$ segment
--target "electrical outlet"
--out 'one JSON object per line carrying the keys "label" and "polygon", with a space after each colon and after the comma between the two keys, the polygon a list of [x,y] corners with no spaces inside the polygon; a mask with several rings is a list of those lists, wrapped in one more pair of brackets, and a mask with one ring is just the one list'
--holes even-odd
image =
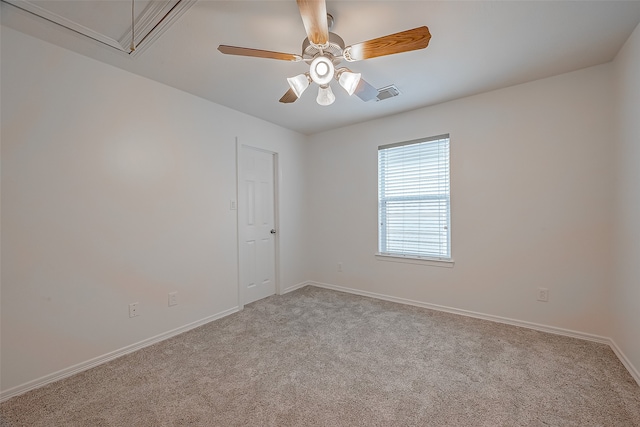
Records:
{"label": "electrical outlet", "polygon": [[130,318],[139,316],[139,310],[138,305],[140,304],[136,302],[134,303],[129,304],[129,316]]}
{"label": "electrical outlet", "polygon": [[548,288],[538,288],[538,296],[537,300],[543,302],[548,302],[549,296],[549,292]]}
{"label": "electrical outlet", "polygon": [[168,295],[168,306],[174,306],[178,304],[177,296],[177,292],[170,292]]}
{"label": "electrical outlet", "polygon": [[338,272],[342,272],[343,270],[343,264],[342,262],[338,262],[337,266],[337,270]]}

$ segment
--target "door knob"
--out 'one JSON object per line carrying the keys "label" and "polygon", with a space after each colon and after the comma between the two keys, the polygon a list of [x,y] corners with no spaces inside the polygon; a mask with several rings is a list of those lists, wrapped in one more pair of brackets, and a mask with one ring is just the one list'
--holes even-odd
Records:
{"label": "door knob", "polygon": [[276,230],[275,229],[271,229],[270,233],[272,234],[276,234]]}

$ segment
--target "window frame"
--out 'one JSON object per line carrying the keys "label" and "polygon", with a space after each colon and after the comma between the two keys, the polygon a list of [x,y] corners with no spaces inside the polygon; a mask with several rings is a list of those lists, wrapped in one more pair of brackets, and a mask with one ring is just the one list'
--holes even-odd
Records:
{"label": "window frame", "polygon": [[[378,164],[377,209],[377,249],[375,256],[377,260],[415,264],[428,265],[440,267],[453,267],[454,263],[452,250],[451,213],[452,208],[451,203],[451,139],[450,134],[442,134],[440,135],[378,146],[377,151]],[[387,233],[382,233],[382,218],[381,214],[384,209],[381,205],[382,201],[381,196],[381,182],[386,178],[380,174],[380,152],[391,148],[430,142],[437,141],[444,139],[448,139],[448,194],[444,196],[440,194],[436,195],[426,195],[418,196],[414,195],[406,196],[391,196],[390,199],[401,200],[422,200],[433,199],[440,200],[445,199],[447,206],[447,216],[446,220],[447,234],[447,245],[448,257],[444,256],[429,256],[397,252],[382,252],[384,238]]]}

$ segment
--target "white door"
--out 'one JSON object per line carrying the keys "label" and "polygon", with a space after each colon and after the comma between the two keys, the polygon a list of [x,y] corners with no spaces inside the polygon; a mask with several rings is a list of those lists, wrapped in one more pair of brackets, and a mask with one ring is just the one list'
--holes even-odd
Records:
{"label": "white door", "polygon": [[239,152],[238,218],[239,230],[239,262],[240,296],[241,304],[247,304],[274,294],[276,289],[275,270],[275,227],[274,200],[275,194],[274,187],[274,153],[268,152],[242,145]]}

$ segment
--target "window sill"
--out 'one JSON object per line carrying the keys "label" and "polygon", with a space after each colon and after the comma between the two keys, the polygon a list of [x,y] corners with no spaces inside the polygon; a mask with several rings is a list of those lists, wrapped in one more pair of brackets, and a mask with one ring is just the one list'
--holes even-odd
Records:
{"label": "window sill", "polygon": [[380,261],[391,262],[414,264],[438,267],[447,268],[453,268],[455,263],[453,259],[424,258],[397,255],[393,255],[380,253],[375,254],[376,259]]}

